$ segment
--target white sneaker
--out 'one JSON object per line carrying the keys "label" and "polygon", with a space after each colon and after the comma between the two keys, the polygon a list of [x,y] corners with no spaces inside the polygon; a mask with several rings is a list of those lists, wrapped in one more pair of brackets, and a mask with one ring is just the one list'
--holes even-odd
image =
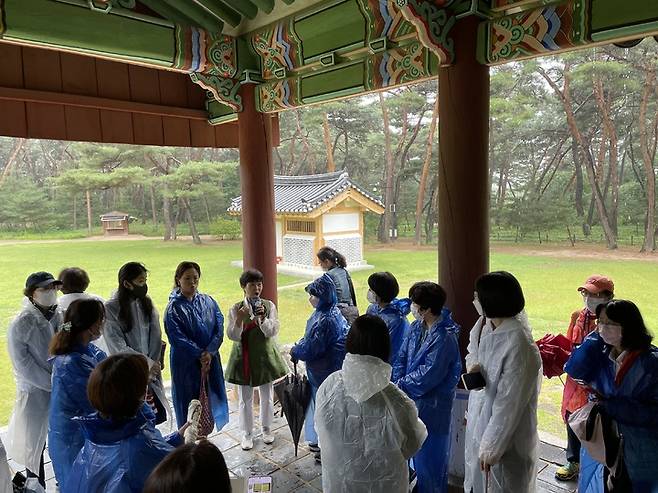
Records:
{"label": "white sneaker", "polygon": [[244,435],[241,441],[241,448],[244,450],[249,450],[253,448],[253,438],[250,436]]}
{"label": "white sneaker", "polygon": [[273,434],[271,433],[269,429],[263,429],[262,434],[262,438],[264,443],[267,444],[271,444],[274,442],[275,438]]}

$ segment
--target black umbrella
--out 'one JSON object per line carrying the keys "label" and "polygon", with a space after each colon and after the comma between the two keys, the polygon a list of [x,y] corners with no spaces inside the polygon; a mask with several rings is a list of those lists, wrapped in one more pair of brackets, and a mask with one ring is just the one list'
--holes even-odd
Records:
{"label": "black umbrella", "polygon": [[281,404],[283,413],[286,417],[291,433],[295,448],[295,456],[297,456],[299,440],[305,417],[305,414],[311,399],[311,388],[306,376],[299,375],[297,372],[297,365],[294,363],[294,373],[287,376],[273,387]]}

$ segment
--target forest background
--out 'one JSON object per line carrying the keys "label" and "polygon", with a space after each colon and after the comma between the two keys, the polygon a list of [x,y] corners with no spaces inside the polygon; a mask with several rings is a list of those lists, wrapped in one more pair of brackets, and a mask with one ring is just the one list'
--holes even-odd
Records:
{"label": "forest background", "polygon": [[[655,174],[658,139],[658,43],[650,39],[629,50],[610,46],[492,68],[491,75],[490,133],[491,239],[518,242],[602,242],[611,250],[627,243],[643,251],[656,250]],[[240,236],[239,220],[226,215],[231,198],[240,195],[237,149],[183,149],[0,138],[0,238],[70,238],[99,233],[101,213],[118,210],[135,217],[130,231],[174,240],[180,234],[192,235],[199,242],[203,233],[232,239]],[[280,113],[281,145],[274,150],[277,175],[303,175],[343,169],[359,184],[382,197],[387,206],[384,216],[369,216],[366,224],[370,241],[388,242],[391,229],[417,244],[437,242],[438,84],[435,80],[391,91]]]}

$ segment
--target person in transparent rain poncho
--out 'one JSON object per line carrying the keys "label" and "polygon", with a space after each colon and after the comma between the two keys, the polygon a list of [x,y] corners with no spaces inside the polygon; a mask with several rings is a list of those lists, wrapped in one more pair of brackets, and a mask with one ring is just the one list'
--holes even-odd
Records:
{"label": "person in transparent rain poncho", "polygon": [[147,276],[148,272],[145,266],[138,262],[128,262],[121,267],[118,273],[118,290],[105,302],[106,318],[104,329],[104,341],[109,355],[126,352],[144,355],[147,359],[150,377],[147,401],[156,411],[157,424],[165,421],[169,405],[165,392],[161,373],[162,337],[158,312],[148,294]]}
{"label": "person in transparent rain poncho", "polygon": [[426,427],[419,418],[414,402],[390,382],[392,368],[388,363],[390,355],[390,339],[387,326],[379,317],[364,314],[355,320],[347,336],[346,345],[347,354],[341,370],[330,375],[319,388],[316,399],[315,421],[322,453],[322,477],[323,491],[330,493],[374,492],[402,493],[409,490],[408,466],[407,462],[420,448],[427,435]]}
{"label": "person in transparent rain poncho", "polygon": [[469,391],[465,445],[465,491],[475,493],[492,492],[534,493],[538,442],[537,427],[537,405],[542,375],[540,356],[524,311],[525,300],[519,282],[508,272],[499,271],[483,275],[477,280],[474,304],[480,317],[471,331],[466,366],[468,373],[480,371],[486,383],[483,389]]}
{"label": "person in transparent rain poncho", "polygon": [[45,487],[45,476],[43,455],[48,429],[48,418],[51,389],[52,366],[48,359],[48,347],[53,336],[61,324],[62,320],[61,314],[57,309],[57,289],[62,283],[46,272],[35,272],[27,278],[24,292],[25,296],[23,308],[11,323],[7,335],[8,352],[13,366],[16,383],[16,398],[9,426],[6,444],[9,456],[16,462],[26,467],[28,477],[38,477],[41,484]]}

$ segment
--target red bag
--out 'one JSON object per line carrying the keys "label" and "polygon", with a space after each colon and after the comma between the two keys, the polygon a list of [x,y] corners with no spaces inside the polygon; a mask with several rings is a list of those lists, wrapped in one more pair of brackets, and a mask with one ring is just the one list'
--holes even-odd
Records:
{"label": "red bag", "polygon": [[208,381],[208,371],[203,369],[201,371],[201,378],[199,398],[201,406],[201,413],[199,422],[198,435],[199,438],[208,436],[214,430],[215,424],[207,389]]}

